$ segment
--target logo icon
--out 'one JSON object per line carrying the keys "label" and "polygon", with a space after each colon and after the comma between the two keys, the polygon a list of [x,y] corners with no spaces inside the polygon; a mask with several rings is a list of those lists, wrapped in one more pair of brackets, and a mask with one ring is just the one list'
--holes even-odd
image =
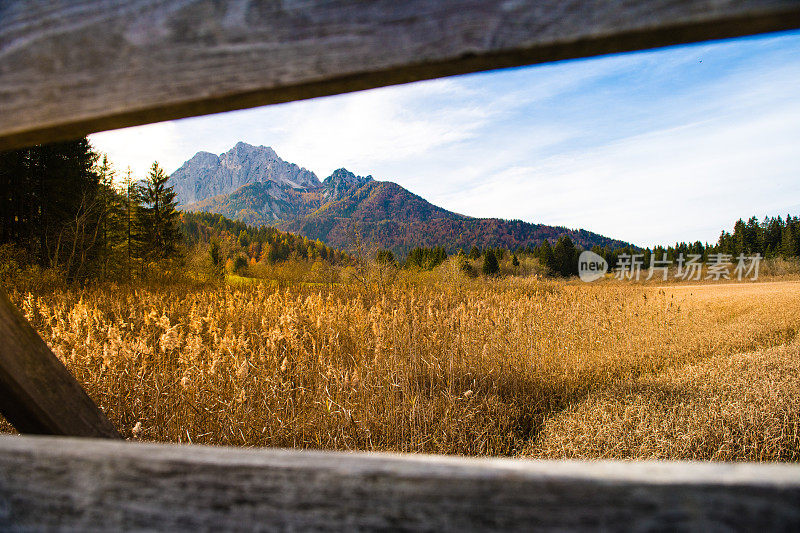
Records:
{"label": "logo icon", "polygon": [[578,271],[580,279],[585,282],[591,282],[601,278],[608,272],[608,265],[604,258],[594,252],[586,250],[582,252],[579,257],[578,266]]}

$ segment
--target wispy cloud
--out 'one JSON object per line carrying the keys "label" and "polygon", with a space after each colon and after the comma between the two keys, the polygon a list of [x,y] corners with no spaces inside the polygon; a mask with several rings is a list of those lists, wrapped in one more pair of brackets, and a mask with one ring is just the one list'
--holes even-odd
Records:
{"label": "wispy cloud", "polygon": [[280,153],[320,171],[324,176],[339,167],[344,166],[359,173],[374,173],[379,165],[424,158],[447,146],[476,138],[493,116],[490,110],[463,104],[470,96],[470,90],[449,79],[422,84],[384,88],[353,95],[345,95],[288,106],[285,113],[287,123],[292,125],[285,137],[277,143]]}
{"label": "wispy cloud", "polygon": [[458,211],[485,216],[501,216],[590,229],[644,245],[672,242],[685,239],[714,240],[722,228],[729,228],[736,217],[785,213],[800,195],[800,181],[797,177],[800,161],[797,141],[800,137],[800,109],[798,105],[741,121],[711,120],[631,137],[590,149],[551,156],[534,165],[512,167],[487,179],[464,195],[454,194],[444,203]]}

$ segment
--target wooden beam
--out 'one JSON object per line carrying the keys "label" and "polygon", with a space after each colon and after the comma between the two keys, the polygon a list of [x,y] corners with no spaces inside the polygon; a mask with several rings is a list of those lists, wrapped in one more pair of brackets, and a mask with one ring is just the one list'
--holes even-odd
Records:
{"label": "wooden beam", "polygon": [[4,291],[0,288],[0,412],[19,431],[25,433],[108,438],[122,438],[104,414],[93,402],[74,378],[10,301]]}
{"label": "wooden beam", "polygon": [[308,0],[300,2],[274,2],[187,0],[70,1],[25,0],[0,3],[0,150],[82,136],[91,132],[483,70],[796,28],[800,27],[799,0],[554,0],[520,1],[496,0],[374,0]]}
{"label": "wooden beam", "polygon": [[558,462],[409,455],[219,448],[57,438],[0,436],[0,530],[161,530],[165,531],[340,530],[468,531],[492,529],[515,530],[750,530],[791,531],[800,529],[800,465],[645,462]]}

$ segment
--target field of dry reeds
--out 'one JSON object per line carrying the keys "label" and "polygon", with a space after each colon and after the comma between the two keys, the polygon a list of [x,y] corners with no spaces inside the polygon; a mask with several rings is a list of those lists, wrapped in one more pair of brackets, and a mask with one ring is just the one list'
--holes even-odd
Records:
{"label": "field of dry reeds", "polygon": [[400,278],[374,285],[356,284],[278,286],[258,283],[211,287],[179,285],[156,287],[103,286],[43,293],[12,291],[10,296],[125,436],[145,440],[234,445],[566,458],[645,458],[800,461],[800,344],[795,340],[800,326],[800,282],[785,282],[657,287],[615,281],[596,285],[519,278],[449,281]]}

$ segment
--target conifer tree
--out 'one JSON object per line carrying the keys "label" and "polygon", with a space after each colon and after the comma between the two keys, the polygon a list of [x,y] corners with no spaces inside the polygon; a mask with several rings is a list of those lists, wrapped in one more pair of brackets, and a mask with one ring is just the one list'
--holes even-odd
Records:
{"label": "conifer tree", "polygon": [[562,235],[557,242],[553,250],[553,254],[555,270],[561,275],[566,277],[577,274],[577,262],[576,249],[570,237],[566,235]]}
{"label": "conifer tree", "polygon": [[123,183],[123,193],[125,197],[125,218],[124,222],[125,228],[125,252],[127,276],[129,280],[132,275],[132,262],[133,228],[136,199],[136,187],[133,182],[131,169],[128,166]]}
{"label": "conifer tree", "polygon": [[126,200],[115,187],[114,181],[116,176],[116,172],[105,154],[100,159],[96,170],[99,180],[96,198],[98,231],[99,235],[99,275],[104,278],[113,275],[120,276],[122,264],[119,260],[119,256],[124,252],[123,248],[126,238]]}
{"label": "conifer tree", "polygon": [[556,272],[556,267],[552,248],[548,240],[546,238],[541,244],[539,248],[539,258],[542,265],[552,272]]}
{"label": "conifer tree", "polygon": [[137,197],[139,204],[136,215],[136,236],[138,252],[138,256],[145,264],[159,261],[177,256],[181,235],[177,223],[178,219],[176,195],[172,187],[167,185],[168,177],[155,161],[151,167],[146,180],[141,185],[137,186]]}
{"label": "conifer tree", "polygon": [[11,243],[26,251],[27,259],[44,267],[52,267],[61,270],[69,280],[80,280],[95,274],[99,253],[97,196],[99,181],[95,166],[97,156],[86,138],[37,146],[0,153],[0,243]]}
{"label": "conifer tree", "polygon": [[795,236],[792,230],[791,226],[788,225],[783,227],[781,242],[781,254],[786,258],[790,258],[794,256],[796,248],[796,243]]}
{"label": "conifer tree", "polygon": [[496,253],[491,250],[487,250],[484,254],[482,269],[483,274],[487,276],[493,275],[497,273],[499,269],[499,265]]}
{"label": "conifer tree", "polygon": [[219,244],[216,240],[212,240],[209,247],[210,271],[212,279],[217,280],[224,280],[224,263],[223,258]]}

